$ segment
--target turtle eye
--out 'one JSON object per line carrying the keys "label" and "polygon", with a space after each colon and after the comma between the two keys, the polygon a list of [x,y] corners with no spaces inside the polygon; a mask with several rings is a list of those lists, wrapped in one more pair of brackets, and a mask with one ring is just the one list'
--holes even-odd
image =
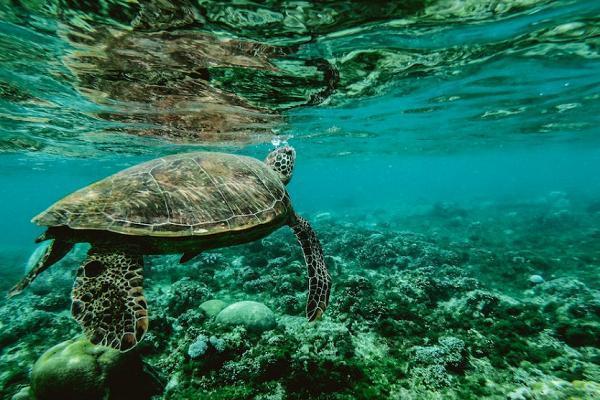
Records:
{"label": "turtle eye", "polygon": [[282,157],[284,157],[292,162],[295,160],[295,151],[292,147],[288,146],[287,146],[283,148],[282,149],[282,153],[280,153]]}

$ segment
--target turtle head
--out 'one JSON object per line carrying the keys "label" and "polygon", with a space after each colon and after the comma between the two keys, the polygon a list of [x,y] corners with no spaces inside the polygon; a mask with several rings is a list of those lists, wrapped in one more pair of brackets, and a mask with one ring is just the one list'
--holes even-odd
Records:
{"label": "turtle head", "polygon": [[265,163],[278,174],[284,184],[287,184],[291,180],[296,156],[295,150],[290,146],[283,146],[272,151],[266,158]]}

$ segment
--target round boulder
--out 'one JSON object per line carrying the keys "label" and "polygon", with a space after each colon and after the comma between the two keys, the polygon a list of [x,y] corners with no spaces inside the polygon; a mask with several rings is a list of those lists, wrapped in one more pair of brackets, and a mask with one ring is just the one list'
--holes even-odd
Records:
{"label": "round boulder", "polygon": [[275,315],[268,307],[261,303],[252,301],[240,301],[232,304],[223,309],[216,317],[216,321],[222,325],[233,326],[244,326],[248,331],[261,332],[274,328],[276,325]]}
{"label": "round boulder", "polygon": [[228,303],[215,299],[206,301],[198,307],[204,312],[206,316],[210,318],[214,317],[220,313],[223,309],[227,307]]}
{"label": "round boulder", "polygon": [[92,345],[87,339],[76,339],[63,342],[47,350],[34,364],[31,375],[31,389],[36,400],[67,400],[84,399],[88,400],[113,399],[148,399],[159,391],[157,383],[152,376],[146,373],[144,366],[139,356],[134,352],[123,353],[108,347]]}

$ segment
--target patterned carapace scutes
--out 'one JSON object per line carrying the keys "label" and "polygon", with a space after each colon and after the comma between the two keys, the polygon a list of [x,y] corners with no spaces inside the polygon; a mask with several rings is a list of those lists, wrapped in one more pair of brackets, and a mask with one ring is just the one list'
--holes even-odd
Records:
{"label": "patterned carapace scutes", "polygon": [[255,158],[219,153],[197,152],[160,158],[132,167],[80,190],[64,198],[36,217],[31,221],[39,225],[54,226],[65,225],[73,229],[85,229],[106,230],[122,234],[164,237],[180,237],[246,230],[256,225],[267,224],[276,218],[288,213],[290,208],[288,195],[277,173]]}

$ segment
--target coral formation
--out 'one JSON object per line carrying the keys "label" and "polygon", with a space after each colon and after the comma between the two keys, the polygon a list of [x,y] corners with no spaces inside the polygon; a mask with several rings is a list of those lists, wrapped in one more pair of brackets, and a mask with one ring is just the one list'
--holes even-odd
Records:
{"label": "coral formation", "polygon": [[205,313],[207,317],[216,317],[222,310],[228,306],[228,304],[221,300],[213,299],[215,300],[209,300],[203,303],[198,308]]}
{"label": "coral formation", "polygon": [[217,323],[227,326],[244,326],[248,331],[260,332],[274,328],[276,324],[274,313],[268,307],[261,303],[252,301],[240,301],[232,304],[224,308],[216,317]]}
{"label": "coral formation", "polygon": [[72,400],[86,399],[90,400],[117,399],[149,399],[152,395],[161,392],[159,382],[153,380],[152,376],[145,371],[141,359],[134,354],[124,354],[106,347],[93,345],[85,339],[76,339],[63,342],[49,349],[37,360],[32,369],[31,376],[31,390],[32,398],[36,400],[53,400],[57,399]]}
{"label": "coral formation", "polygon": [[[600,393],[600,305],[599,244],[590,237],[600,215],[565,203],[561,196],[550,196],[538,203],[513,205],[493,204],[470,208],[444,204],[433,207],[430,213],[411,216],[385,216],[379,224],[363,224],[360,219],[318,218],[317,225],[335,284],[330,307],[323,320],[308,325],[303,316],[306,284],[300,250],[296,248],[289,233],[281,231],[261,241],[221,251],[213,257],[198,257],[186,265],[180,265],[177,257],[153,257],[148,260],[146,291],[152,329],[138,350],[144,361],[154,366],[168,383],[159,399],[205,398],[210,399],[376,399],[537,399],[596,398]],[[25,398],[30,381],[27,371],[47,348],[79,332],[67,313],[70,270],[78,264],[77,254],[63,261],[63,268],[55,268],[29,292],[10,301],[0,300],[1,390],[3,395]],[[569,209],[570,219],[549,225],[547,217],[558,209]],[[544,276],[532,285],[531,275]]]}

